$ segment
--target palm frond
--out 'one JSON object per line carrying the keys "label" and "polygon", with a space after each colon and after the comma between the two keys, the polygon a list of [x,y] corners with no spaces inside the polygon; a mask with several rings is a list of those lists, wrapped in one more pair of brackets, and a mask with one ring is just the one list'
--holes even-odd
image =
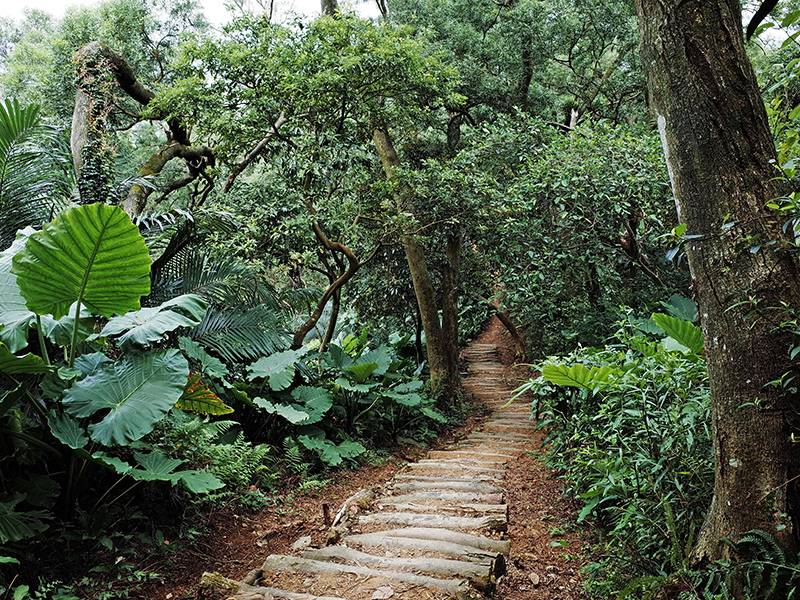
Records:
{"label": "palm frond", "polygon": [[146,239],[154,235],[159,235],[169,230],[173,230],[181,223],[185,221],[194,222],[195,218],[191,211],[180,209],[174,209],[167,212],[145,212],[141,214],[134,219],[134,223],[139,227],[141,233]]}
{"label": "palm frond", "polygon": [[157,304],[177,295],[189,293],[201,295],[211,303],[228,307],[251,307],[259,305],[266,305],[273,310],[279,310],[276,290],[269,284],[260,280],[254,269],[234,259],[215,260],[207,254],[201,253],[191,245],[173,253],[169,261],[155,260],[151,271],[152,293],[146,302]]}
{"label": "palm frond", "polygon": [[39,106],[32,105],[22,109],[17,101],[6,100],[4,104],[0,104],[0,249],[6,248],[13,241],[16,231],[28,225],[37,225],[51,219],[68,204],[74,181],[69,151],[57,130],[42,123],[39,114]]}
{"label": "palm frond", "polygon": [[190,331],[190,337],[228,362],[237,362],[255,359],[289,348],[289,334],[283,329],[281,320],[269,307],[261,305],[250,309],[226,310],[210,306],[202,322]]}
{"label": "palm frond", "polygon": [[321,289],[314,287],[287,289],[280,293],[279,300],[287,305],[295,311],[303,311],[315,306],[322,294]]}

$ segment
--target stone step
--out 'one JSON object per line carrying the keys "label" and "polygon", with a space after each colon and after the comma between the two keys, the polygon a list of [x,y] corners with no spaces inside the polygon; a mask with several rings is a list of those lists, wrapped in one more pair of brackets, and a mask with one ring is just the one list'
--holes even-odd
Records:
{"label": "stone step", "polygon": [[508,506],[504,504],[470,503],[449,503],[417,501],[415,502],[401,502],[393,501],[391,496],[377,502],[378,507],[382,509],[389,509],[401,512],[452,514],[457,513],[462,513],[461,516],[477,514],[484,515],[504,515],[507,520]]}
{"label": "stone step", "polygon": [[421,461],[417,463],[411,463],[407,465],[411,470],[415,471],[430,470],[428,471],[447,470],[453,470],[461,472],[497,474],[504,474],[506,469],[500,468],[501,469],[452,463],[448,463],[443,461],[433,461],[423,462]]}
{"label": "stone step", "polygon": [[481,453],[479,454],[472,451],[467,451],[454,449],[452,450],[441,450],[428,452],[428,456],[432,459],[437,459],[448,460],[448,457],[469,459],[474,456],[479,456],[486,459],[501,461],[507,463],[508,460],[512,460],[516,458],[514,455],[498,453]]}
{"label": "stone step", "polygon": [[429,539],[391,535],[392,531],[350,535],[344,538],[341,543],[351,546],[388,548],[390,552],[397,550],[412,550],[484,564],[491,565],[494,573],[499,576],[505,572],[505,565],[504,554],[501,550],[480,548],[442,539]]}
{"label": "stone step", "polygon": [[390,485],[393,491],[406,492],[429,491],[435,490],[450,491],[469,492],[490,494],[503,492],[503,488],[478,481],[429,481],[424,480],[412,480],[396,481]]}
{"label": "stone step", "polygon": [[482,493],[433,490],[431,491],[421,491],[409,494],[386,496],[381,498],[376,502],[390,502],[403,503],[408,502],[454,504],[463,503],[503,504],[503,495],[498,493],[482,494]]}

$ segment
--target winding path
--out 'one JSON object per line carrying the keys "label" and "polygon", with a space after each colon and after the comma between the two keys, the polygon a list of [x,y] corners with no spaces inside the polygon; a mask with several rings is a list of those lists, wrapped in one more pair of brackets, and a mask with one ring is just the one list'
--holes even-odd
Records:
{"label": "winding path", "polygon": [[533,423],[529,420],[530,410],[526,403],[507,404],[512,388],[503,382],[504,369],[494,344],[474,342],[462,352],[468,368],[463,386],[476,400],[486,404],[491,412],[488,419],[461,439],[442,450],[430,451],[425,458],[411,464],[379,489],[365,490],[348,499],[334,519],[325,548],[306,548],[302,539],[295,545],[295,555],[270,555],[261,568],[252,572],[241,582],[232,582],[215,575],[206,577],[207,587],[227,586],[225,597],[240,600],[365,600],[478,599],[493,591],[496,579],[503,575],[510,546],[508,538],[508,507],[504,502],[503,481],[507,465],[527,449],[534,448]]}

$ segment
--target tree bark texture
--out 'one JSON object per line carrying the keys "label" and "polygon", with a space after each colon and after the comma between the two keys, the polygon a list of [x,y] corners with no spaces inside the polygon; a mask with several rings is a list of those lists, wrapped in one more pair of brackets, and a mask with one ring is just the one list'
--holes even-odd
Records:
{"label": "tree bark texture", "polygon": [[739,0],[637,0],[641,41],[641,55],[648,79],[649,93],[661,136],[681,222],[687,224],[685,246],[697,297],[710,379],[714,439],[715,485],[710,510],[691,557],[696,565],[727,556],[730,549],[719,541],[723,536],[736,540],[751,528],[770,532],[791,549],[797,550],[798,501],[794,476],[800,474],[800,448],[789,439],[798,432],[797,393],[768,384],[796,370],[787,353],[793,336],[778,324],[791,318],[783,307],[800,308],[800,276],[778,217],[764,205],[784,192],[772,162],[776,156],[756,78],[744,50]]}
{"label": "tree bark texture", "polygon": [[[447,400],[454,398],[459,384],[457,367],[454,374],[448,367],[448,360],[435,291],[425,257],[423,246],[414,235],[408,234],[403,237],[402,241],[412,278],[413,286],[426,339],[426,347],[430,371],[430,380],[433,393]],[[378,126],[373,129],[373,139],[388,179],[394,179],[400,162],[388,130],[383,126]],[[457,360],[457,352],[453,360]]]}
{"label": "tree bark texture", "polygon": [[461,252],[462,246],[462,235],[460,230],[447,238],[445,253],[446,259],[442,276],[441,295],[441,319],[443,352],[446,365],[448,382],[457,382],[459,378],[459,323],[458,314]]}
{"label": "tree bark texture", "polygon": [[[107,118],[114,105],[112,83],[141,105],[146,107],[156,95],[141,83],[126,60],[103,42],[92,41],[76,52],[78,89],[73,113],[70,144],[79,187],[83,201],[111,201],[113,175],[111,159],[113,155]],[[151,156],[138,173],[139,177],[158,175],[170,160],[181,157],[186,162],[188,174],[166,185],[164,194],[189,184],[202,174],[206,166],[214,166],[215,161],[213,153],[208,147],[190,147],[189,134],[181,123],[173,119],[168,122],[169,140]],[[133,184],[123,202],[123,208],[132,218],[143,212],[152,188]],[[88,164],[88,170],[83,169]]]}

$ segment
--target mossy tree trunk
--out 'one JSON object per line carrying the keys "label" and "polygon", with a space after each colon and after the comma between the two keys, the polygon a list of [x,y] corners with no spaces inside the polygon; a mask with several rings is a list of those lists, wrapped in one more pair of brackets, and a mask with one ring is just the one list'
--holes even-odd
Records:
{"label": "mossy tree trunk", "polygon": [[711,388],[715,470],[714,494],[708,515],[693,551],[695,565],[728,556],[730,548],[719,540],[725,536],[737,541],[747,530],[758,529],[771,533],[792,550],[798,550],[798,503],[796,475],[800,475],[800,445],[792,442],[790,436],[800,434],[797,387],[771,384],[797,371],[788,353],[795,336],[780,324],[793,317],[788,312],[800,307],[800,272],[779,217],[764,205],[784,192],[773,162],[776,155],[758,85],[744,49],[741,8],[738,0],[637,0],[641,40],[641,59],[647,73],[650,97],[661,135],[681,222],[686,224],[686,250],[698,302]]}
{"label": "mossy tree trunk", "polygon": [[[455,400],[459,386],[458,367],[458,335],[457,285],[461,240],[460,235],[453,237],[446,251],[448,265],[445,269],[443,296],[445,325],[440,319],[436,292],[428,267],[423,246],[418,236],[409,232],[403,236],[402,241],[412,278],[413,285],[424,333],[430,374],[432,392],[446,401]],[[376,126],[373,131],[373,139],[387,176],[390,180],[395,178],[400,161],[388,130],[383,126]]]}

